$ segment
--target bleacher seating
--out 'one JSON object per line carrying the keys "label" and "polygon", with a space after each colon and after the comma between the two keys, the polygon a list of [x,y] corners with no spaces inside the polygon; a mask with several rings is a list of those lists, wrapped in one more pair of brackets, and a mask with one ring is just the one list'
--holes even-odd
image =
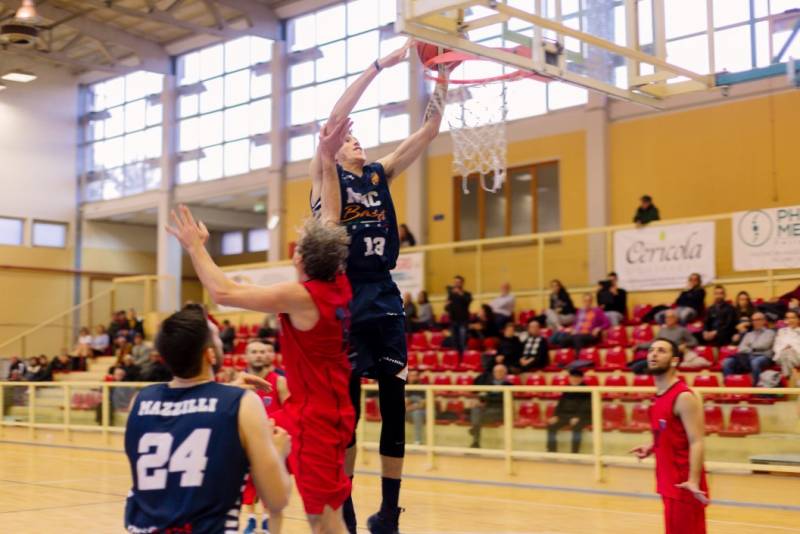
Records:
{"label": "bleacher seating", "polygon": [[426,334],[423,332],[417,332],[412,335],[410,346],[411,350],[425,350],[430,348]]}
{"label": "bleacher seating", "polygon": [[648,323],[638,325],[633,329],[632,338],[632,342],[634,346],[641,343],[649,343],[654,339],[655,335],[652,326]]}
{"label": "bleacher seating", "polygon": [[[631,386],[636,387],[654,387],[654,380],[652,375],[634,375]],[[643,393],[630,393],[625,395],[624,399],[630,401],[639,401],[651,398],[654,394],[641,392]]]}
{"label": "bleacher seating", "polygon": [[479,351],[471,350],[466,350],[463,354],[459,369],[462,371],[473,371],[478,372],[482,371],[481,355]]}
{"label": "bleacher seating", "polygon": [[429,343],[432,348],[438,349],[442,347],[442,344],[446,336],[441,332],[431,332],[430,339]]}
{"label": "bleacher seating", "polygon": [[597,368],[601,366],[601,358],[599,350],[597,347],[587,347],[582,349],[581,350],[577,359],[581,360],[591,362],[594,368]]}
{"label": "bleacher seating", "polygon": [[[626,375],[620,373],[608,376],[605,380],[603,386],[625,387],[628,386],[628,380]],[[621,399],[627,395],[623,392],[607,392],[602,394],[603,400]]]}
{"label": "bleacher seating", "polygon": [[735,406],[731,411],[729,422],[725,429],[719,432],[719,436],[736,437],[743,437],[749,435],[760,433],[760,423],[757,408],[750,406]]}
{"label": "bleacher seating", "polygon": [[620,427],[620,431],[627,433],[638,433],[650,431],[650,419],[649,412],[650,406],[647,404],[638,404],[633,407],[629,423]]}
{"label": "bleacher seating", "polygon": [[442,353],[440,369],[444,371],[456,371],[460,366],[459,356],[457,350],[447,350]]}
{"label": "bleacher seating", "polygon": [[621,325],[611,327],[607,330],[605,339],[601,346],[608,347],[613,347],[617,346],[624,347],[630,346],[630,343],[628,339],[626,326]]}
{"label": "bleacher seating", "polygon": [[571,348],[561,348],[556,350],[551,362],[550,366],[548,366],[547,370],[552,371],[557,371],[562,369],[575,360],[575,351]]}
{"label": "bleacher seating", "polygon": [[606,350],[604,362],[597,370],[603,372],[610,372],[619,369],[626,369],[627,359],[626,349],[623,347],[613,347]]}
{"label": "bleacher seating", "polygon": [[[730,375],[724,378],[724,386],[732,388],[739,387],[752,387],[752,377],[748,374],[743,375]],[[751,396],[748,394],[741,394],[723,393],[716,398],[716,402],[725,403],[737,403],[743,401],[749,401]]]}
{"label": "bleacher seating", "polygon": [[439,366],[438,355],[436,351],[428,350],[424,352],[423,351],[421,360],[418,365],[418,369],[426,371],[439,371]]}
{"label": "bleacher seating", "polygon": [[627,416],[624,405],[617,403],[608,403],[603,405],[603,430],[607,432],[619,429],[627,424]]}
{"label": "bleacher seating", "polygon": [[530,402],[520,403],[520,405],[518,413],[514,423],[515,428],[533,427],[536,425],[541,423],[541,409],[539,403]]}
{"label": "bleacher seating", "polygon": [[713,405],[709,404],[704,406],[705,434],[719,433],[722,429],[723,431],[724,423],[722,410],[719,405]]}

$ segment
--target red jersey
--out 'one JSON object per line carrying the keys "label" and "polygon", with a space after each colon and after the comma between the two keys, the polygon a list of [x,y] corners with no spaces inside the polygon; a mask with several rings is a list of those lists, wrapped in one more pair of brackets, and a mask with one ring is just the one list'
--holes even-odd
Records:
{"label": "red jersey", "polygon": [[[695,497],[688,491],[675,486],[689,480],[689,440],[682,422],[679,416],[675,415],[674,408],[676,400],[680,394],[691,391],[685,382],[678,380],[665,392],[655,397],[655,401],[650,410],[651,427],[654,439],[654,449],[656,461],[656,472],[657,492],[664,497],[685,501],[694,501]],[[705,470],[703,470],[700,482],[700,489],[708,494]]]}
{"label": "red jersey", "polygon": [[349,303],[353,294],[346,275],[341,273],[331,282],[312,280],[303,283],[319,312],[319,321],[310,331],[299,331],[293,325],[288,315],[280,314],[281,333],[280,342],[288,388],[291,394],[284,407],[284,412],[290,420],[290,434],[311,434],[325,445],[332,447],[346,446],[351,438],[355,423],[355,412],[349,397],[349,381],[351,370],[347,355],[346,344],[349,319]]}
{"label": "red jersey", "polygon": [[274,371],[270,371],[264,378],[272,387],[272,391],[268,393],[259,389],[254,390],[262,400],[267,414],[271,416],[283,407],[280,398],[278,390],[278,380],[280,375]]}

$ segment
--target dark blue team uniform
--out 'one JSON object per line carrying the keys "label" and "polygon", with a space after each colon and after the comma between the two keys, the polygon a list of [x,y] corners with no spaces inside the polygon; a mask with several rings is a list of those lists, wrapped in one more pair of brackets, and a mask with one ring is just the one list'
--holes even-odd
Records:
{"label": "dark blue team uniform", "polygon": [[[353,290],[351,306],[351,362],[356,374],[376,377],[382,375],[397,376],[407,365],[404,309],[401,295],[389,272],[395,268],[400,249],[397,218],[383,166],[376,162],[364,166],[362,176],[356,176],[337,165],[342,198],[341,224],[345,226],[351,239],[347,265],[347,274]],[[321,204],[321,200],[311,207],[315,213],[319,211]]]}
{"label": "dark blue team uniform", "polygon": [[239,437],[238,424],[239,405],[246,390],[209,382],[188,388],[171,388],[164,384],[149,386],[139,393],[131,410],[125,434],[125,449],[131,465],[133,486],[126,503],[125,525],[129,533],[196,534],[238,533],[241,491],[249,465]]}

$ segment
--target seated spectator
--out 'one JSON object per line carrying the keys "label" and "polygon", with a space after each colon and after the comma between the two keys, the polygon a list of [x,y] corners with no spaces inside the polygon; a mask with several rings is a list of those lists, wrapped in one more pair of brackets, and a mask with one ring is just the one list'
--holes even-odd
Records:
{"label": "seated spectator", "polygon": [[406,325],[406,331],[409,332],[413,331],[413,326],[415,321],[417,317],[417,309],[412,296],[410,292],[406,292],[403,296],[403,306],[405,315]]}
{"label": "seated spectator", "polygon": [[[680,323],[684,325],[703,315],[705,308],[705,298],[706,294],[705,290],[702,286],[702,281],[701,276],[697,273],[692,273],[688,279],[688,285],[686,289],[680,293],[674,304]],[[664,323],[665,308],[655,314],[656,321],[660,324]]]}
{"label": "seated spectator", "polygon": [[155,351],[151,351],[149,356],[150,360],[147,366],[142,369],[142,373],[141,380],[148,382],[166,382],[172,379],[172,374],[159,354]]}
{"label": "seated spectator", "polygon": [[699,338],[703,344],[718,347],[729,345],[736,330],[737,318],[737,312],[735,308],[726,301],[726,293],[723,285],[716,285],[714,288],[714,303],[707,309],[705,322],[702,332],[698,333]]}
{"label": "seated spectator", "polygon": [[40,367],[40,372],[39,377],[36,381],[53,381],[52,372],[49,364],[47,356],[41,354],[38,358],[38,363]]}
{"label": "seated spectator", "polygon": [[610,272],[606,280],[600,281],[600,288],[597,293],[597,301],[598,305],[605,313],[614,327],[620,324],[627,318],[627,291],[618,286],[618,278],[616,272]]}
{"label": "seated spectator", "polygon": [[49,366],[51,374],[54,372],[67,372],[72,370],[72,363],[71,358],[66,349],[62,349],[61,353],[53,359]]}
{"label": "seated spectator", "polygon": [[95,335],[92,337],[91,346],[94,356],[99,356],[107,354],[110,344],[110,338],[104,325],[98,325],[95,329]]}
{"label": "seated spectator", "polygon": [[594,299],[592,293],[586,293],[583,297],[583,307],[578,311],[575,323],[575,327],[572,333],[562,332],[555,333],[551,339],[552,343],[557,346],[566,347],[574,346],[575,350],[579,351],[583,348],[597,345],[602,339],[603,331],[610,327],[611,323],[601,308],[594,306]]}
{"label": "seated spectator", "polygon": [[527,330],[527,336],[524,338],[521,355],[519,362],[520,372],[524,375],[528,373],[545,369],[549,364],[549,350],[548,341],[541,334],[541,326],[535,318],[528,321]]}
{"label": "seated spectator", "polygon": [[398,233],[399,232],[400,247],[403,248],[416,246],[416,240],[414,236],[406,224],[403,223],[399,225]]}
{"label": "seated spectator", "polygon": [[[591,424],[591,393],[566,392],[562,394],[557,403],[554,415],[548,419],[547,436],[547,452],[557,452],[557,444],[556,435],[558,430],[568,426],[572,430],[571,451],[574,454],[579,452],[582,438],[582,432],[585,427]],[[569,386],[578,386],[583,385],[583,372],[578,369],[571,369],[569,373]]]}
{"label": "seated spectator", "polygon": [[138,315],[134,308],[130,308],[125,318],[126,322],[126,326],[129,333],[128,336],[131,341],[136,333],[141,334],[143,338],[145,337],[144,324],[144,319]]}
{"label": "seated spectator", "polygon": [[223,350],[225,354],[229,354],[233,352],[236,335],[236,332],[229,320],[223,320],[223,325],[220,334],[220,338],[222,342],[223,346]]}
{"label": "seated spectator", "polygon": [[28,360],[25,373],[24,372],[23,379],[26,381],[38,381],[41,379],[36,377],[41,373],[41,367],[38,357],[30,357]]}
{"label": "seated spectator", "polygon": [[84,327],[80,327],[79,334],[76,345],[73,351],[77,357],[89,357],[94,355],[92,351],[92,344],[93,338],[88,328]]}
{"label": "seated spectator", "polygon": [[116,368],[124,370],[125,374],[124,381],[129,381],[133,382],[140,381],[141,377],[141,370],[140,366],[135,363],[132,355],[128,354],[123,357],[121,365]]}
{"label": "seated spectator", "polygon": [[131,353],[132,347],[126,336],[120,335],[114,339],[113,351],[112,355],[116,357],[120,362],[122,357],[126,355]]}
{"label": "seated spectator", "polygon": [[489,338],[499,338],[501,335],[500,329],[498,328],[496,319],[492,308],[487,304],[482,304],[477,316],[477,321],[470,322],[470,328],[473,334],[482,339]]}
{"label": "seated spectator", "polygon": [[640,199],[640,204],[635,214],[633,221],[636,225],[640,227],[655,221],[660,220],[660,214],[658,208],[653,203],[651,195],[643,195]]}
{"label": "seated spectator", "polygon": [[[414,444],[422,444],[423,440],[425,420],[426,413],[425,406],[425,391],[409,391],[406,395],[406,420],[412,423],[414,427]],[[420,374],[418,370],[409,370],[407,380],[408,385],[416,385],[420,383]]]}
{"label": "seated spectator", "polygon": [[[486,392],[479,394],[478,400],[473,403],[470,409],[470,417],[471,427],[469,431],[473,439],[471,448],[480,448],[481,425],[503,422],[503,396],[501,392]],[[484,373],[476,378],[475,385],[510,385],[508,378],[508,369],[503,364],[497,364],[491,370]]]}
{"label": "seated spectator", "polygon": [[737,353],[723,361],[722,369],[725,376],[736,374],[751,373],[754,387],[758,384],[758,380],[762,371],[772,366],[773,347],[776,336],[775,330],[767,328],[767,322],[765,314],[760,311],[752,315],[753,325],[753,330],[745,335],[740,344]]}
{"label": "seated spectator", "polygon": [[270,315],[266,315],[258,332],[258,338],[263,339],[273,338],[277,336],[277,331],[274,326],[273,321],[273,316]]}
{"label": "seated spectator", "polygon": [[112,318],[108,328],[109,339],[115,339],[121,335],[127,337],[129,324],[126,315],[124,311],[118,311],[113,313],[112,314]]}
{"label": "seated spectator", "polygon": [[501,329],[513,318],[515,309],[515,297],[511,293],[511,287],[509,283],[503,283],[500,288],[500,295],[492,300],[489,304],[494,313],[498,328]]}
{"label": "seated spectator", "polygon": [[[698,344],[697,338],[685,327],[680,325],[678,319],[677,312],[671,308],[665,311],[665,324],[661,326],[654,340],[663,339],[673,342],[680,350],[682,357],[681,366],[687,368],[698,369],[712,366],[711,362],[701,357],[693,350]],[[647,362],[646,358],[642,358],[629,363],[629,366],[635,374],[643,374],[647,372]],[[638,344],[633,348],[637,352],[649,350],[652,342]]]}
{"label": "seated spectator", "polygon": [[736,312],[736,322],[735,331],[731,339],[731,344],[739,344],[746,333],[752,329],[752,314],[756,312],[756,308],[753,304],[749,295],[746,291],[742,291],[737,294],[735,306]]}
{"label": "seated spectator", "polygon": [[568,292],[561,282],[557,279],[550,282],[551,291],[549,301],[549,307],[545,312],[545,321],[547,326],[554,330],[564,327],[572,325],[575,319],[575,315],[576,311],[572,300]]}
{"label": "seated spectator", "polygon": [[20,380],[24,377],[27,372],[27,366],[23,360],[17,357],[11,357],[10,364],[7,377],[9,381],[14,374],[18,376],[18,380]]}
{"label": "seated spectator", "polygon": [[513,323],[507,323],[504,328],[498,345],[494,363],[500,363],[505,365],[511,373],[520,373],[520,359],[522,355],[523,345],[516,333],[515,327]]}
{"label": "seated spectator", "polygon": [[781,367],[783,377],[791,377],[793,369],[800,369],[800,311],[796,309],[792,309],[786,312],[785,318],[787,326],[778,330],[773,347],[774,359]]}
{"label": "seated spectator", "polygon": [[413,323],[413,332],[427,330],[433,327],[435,320],[432,306],[429,301],[427,293],[425,290],[419,292],[417,299],[417,315]]}

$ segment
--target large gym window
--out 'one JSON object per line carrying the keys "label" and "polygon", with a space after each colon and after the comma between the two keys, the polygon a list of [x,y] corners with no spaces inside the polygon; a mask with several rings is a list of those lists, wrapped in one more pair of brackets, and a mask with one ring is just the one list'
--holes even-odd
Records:
{"label": "large gym window", "polygon": [[454,181],[455,192],[454,197],[454,232],[455,240],[466,240],[520,235],[561,230],[560,211],[559,162],[548,162],[523,166],[508,169],[505,182],[501,190],[495,193],[484,191],[477,176],[469,176],[468,181],[468,193],[464,193],[462,178],[457,176]]}
{"label": "large gym window", "polygon": [[257,37],[244,37],[178,57],[178,154],[177,182],[182,183],[210,180],[247,173],[253,170],[268,167],[271,163],[271,148],[268,135],[271,129],[272,83],[269,63],[271,59],[272,41]]}
{"label": "large gym window", "polygon": [[65,223],[42,221],[37,220],[33,222],[31,242],[33,246],[38,247],[63,248],[67,246],[67,235],[68,225]]}
{"label": "large gym window", "polygon": [[[311,158],[315,151],[318,131],[346,87],[377,59],[402,46],[406,37],[394,34],[393,25],[396,15],[396,0],[353,0],[292,19],[288,23],[289,68],[288,77],[288,120],[290,127],[288,158],[292,162]],[[354,134],[365,148],[403,139],[409,135],[409,117],[406,103],[409,97],[409,62],[403,62],[392,68],[383,70],[360,99],[351,115]]]}
{"label": "large gym window", "polygon": [[84,141],[82,148],[86,185],[84,196],[87,201],[113,199],[142,192],[159,187],[161,182],[160,157],[162,153],[162,114],[161,95],[163,88],[163,75],[138,70],[134,73],[90,85],[86,92],[88,113],[82,118]]}
{"label": "large gym window", "polygon": [[0,217],[0,245],[17,246],[21,246],[24,241],[24,220],[19,218],[4,217]]}

